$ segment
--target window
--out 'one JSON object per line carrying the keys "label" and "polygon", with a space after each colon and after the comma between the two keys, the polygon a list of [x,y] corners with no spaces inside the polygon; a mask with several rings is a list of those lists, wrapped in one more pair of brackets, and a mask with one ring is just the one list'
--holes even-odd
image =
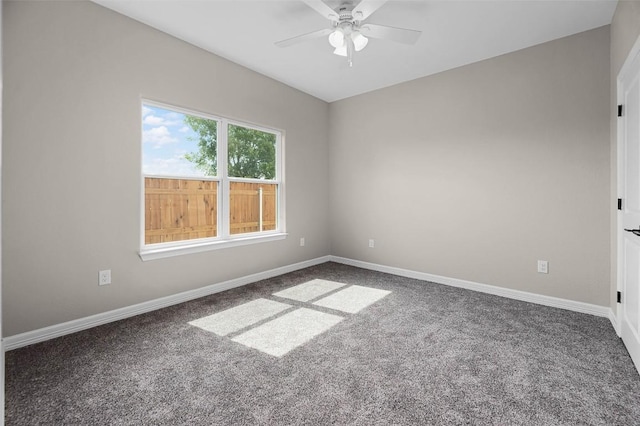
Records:
{"label": "window", "polygon": [[140,255],[144,260],[203,250],[284,238],[282,160],[282,132],[147,101],[142,102],[142,167],[144,194],[143,232]]}

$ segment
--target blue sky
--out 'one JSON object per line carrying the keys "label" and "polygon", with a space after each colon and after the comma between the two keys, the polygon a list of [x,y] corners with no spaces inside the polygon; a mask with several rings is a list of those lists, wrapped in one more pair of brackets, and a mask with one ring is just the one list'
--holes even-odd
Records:
{"label": "blue sky", "polygon": [[178,176],[204,176],[204,173],[196,169],[193,164],[184,158],[185,153],[197,151],[196,133],[184,123],[184,114],[153,106],[143,104],[142,109],[143,174]]}

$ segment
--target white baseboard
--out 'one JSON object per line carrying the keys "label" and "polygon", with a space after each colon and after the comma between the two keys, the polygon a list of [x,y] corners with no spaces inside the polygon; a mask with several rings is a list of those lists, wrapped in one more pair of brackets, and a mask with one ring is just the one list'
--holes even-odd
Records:
{"label": "white baseboard", "polygon": [[3,350],[7,351],[55,338],[97,326],[145,313],[209,295],[280,275],[320,264],[328,262],[331,257],[326,256],[317,258],[230,280],[200,288],[110,311],[27,332],[3,338]]}
{"label": "white baseboard", "polygon": [[27,332],[7,337],[2,340],[4,352],[101,325],[199,298],[280,275],[331,261],[343,264],[405,277],[447,285],[538,304],[608,318],[619,336],[619,329],[615,313],[608,307],[547,296],[463,280],[403,269],[335,256],[325,256],[313,259],[230,280],[200,288],[110,311]]}
{"label": "white baseboard", "polygon": [[390,274],[457,287],[499,296],[572,311],[589,314],[602,317],[609,318],[616,329],[615,316],[609,307],[596,305],[532,293],[452,278],[377,264],[356,260],[335,256],[329,256],[331,261],[348,265]]}
{"label": "white baseboard", "polygon": [[611,309],[610,308],[608,317],[614,329],[619,337],[621,337],[621,331],[620,326],[616,312],[613,312],[615,311]]}

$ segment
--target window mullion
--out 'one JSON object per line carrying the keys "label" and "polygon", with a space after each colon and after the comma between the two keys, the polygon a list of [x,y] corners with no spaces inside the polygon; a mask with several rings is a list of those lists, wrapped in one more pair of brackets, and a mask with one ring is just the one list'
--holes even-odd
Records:
{"label": "window mullion", "polygon": [[220,120],[218,127],[217,164],[217,168],[220,179],[220,183],[221,187],[219,192],[218,205],[223,207],[219,211],[218,223],[221,223],[220,235],[224,240],[230,237],[230,188],[228,176],[228,126],[226,120]]}
{"label": "window mullion", "polygon": [[278,183],[276,205],[277,210],[276,215],[277,219],[277,229],[284,233],[285,230],[285,211],[284,207],[285,203],[284,196],[285,193],[284,188],[284,155],[282,134],[278,133],[276,137],[276,179]]}

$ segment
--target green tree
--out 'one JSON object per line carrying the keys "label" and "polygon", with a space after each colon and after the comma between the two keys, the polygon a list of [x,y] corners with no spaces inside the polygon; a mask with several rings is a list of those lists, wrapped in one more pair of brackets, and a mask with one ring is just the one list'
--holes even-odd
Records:
{"label": "green tree", "polygon": [[[228,127],[228,175],[232,177],[263,179],[275,179],[275,149],[276,135],[274,134],[231,124]],[[185,116],[185,123],[197,134],[198,152],[185,154],[185,158],[195,164],[197,168],[212,176],[217,174],[217,121],[191,116]]]}
{"label": "green tree", "polygon": [[188,115],[185,115],[184,121],[198,136],[198,153],[187,153],[185,156],[186,159],[194,163],[198,169],[202,170],[208,176],[217,176],[217,121]]}

